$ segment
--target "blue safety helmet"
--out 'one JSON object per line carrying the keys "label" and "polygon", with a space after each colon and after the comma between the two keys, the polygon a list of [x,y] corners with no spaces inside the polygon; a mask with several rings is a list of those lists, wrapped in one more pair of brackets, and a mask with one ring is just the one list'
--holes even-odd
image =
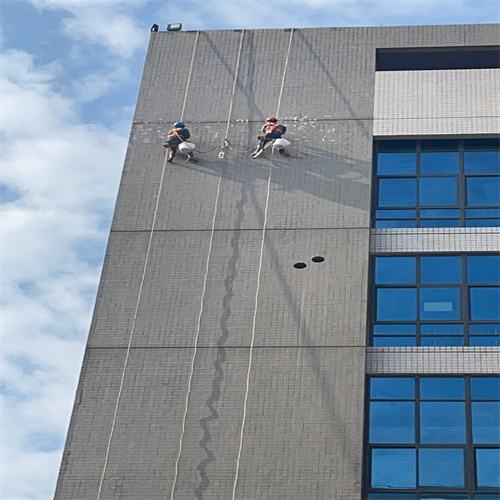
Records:
{"label": "blue safety helmet", "polygon": [[181,127],[181,128],[185,127],[185,124],[182,122],[176,122],[172,125],[175,127]]}

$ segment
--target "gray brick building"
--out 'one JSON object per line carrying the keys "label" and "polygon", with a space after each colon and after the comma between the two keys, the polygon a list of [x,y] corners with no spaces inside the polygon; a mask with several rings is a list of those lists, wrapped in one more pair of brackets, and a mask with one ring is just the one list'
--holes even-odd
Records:
{"label": "gray brick building", "polygon": [[[500,233],[497,195],[500,76],[498,65],[499,26],[493,25],[152,32],[102,276],[56,492],[56,499],[338,500],[452,498],[474,500],[499,498],[495,473],[498,443],[482,439],[498,417],[495,394],[479,397],[478,387],[495,387],[500,366],[499,334],[495,308]],[[264,118],[276,114],[287,127],[290,157],[283,158],[270,148],[255,160],[250,156]],[[196,144],[198,162],[186,162],[179,153],[172,164],[165,162],[164,136],[175,120],[185,121]],[[376,395],[369,383],[402,380],[419,386],[416,396]],[[426,398],[425,386],[457,381],[467,389],[450,404],[445,396]],[[429,280],[424,272],[430,264],[433,276],[455,264],[470,278]],[[435,399],[444,411],[465,408],[463,438],[460,421],[444,424]],[[457,461],[462,472],[442,470],[442,485],[431,476],[436,464]],[[457,200],[438,203],[434,185],[453,186]],[[491,279],[471,278],[472,256],[489,269]],[[417,411],[408,424],[391,423],[392,413]],[[409,264],[423,277],[404,280],[396,271]],[[444,158],[460,165],[460,172],[426,166],[428,160],[444,166]],[[418,158],[416,174],[396,170],[409,158]],[[418,183],[417,199],[403,203],[394,192],[411,192]],[[392,478],[390,470],[402,462],[409,477]],[[435,441],[440,428],[457,429],[453,437]],[[389,437],[411,424],[416,437]],[[485,170],[466,170],[478,153]],[[381,169],[388,157],[396,174]],[[395,278],[378,277],[379,268]]]}

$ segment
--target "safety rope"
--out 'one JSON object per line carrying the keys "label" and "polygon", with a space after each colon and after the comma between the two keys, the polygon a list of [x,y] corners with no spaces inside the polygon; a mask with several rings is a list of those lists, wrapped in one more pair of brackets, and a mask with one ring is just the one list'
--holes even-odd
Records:
{"label": "safety rope", "polygon": [[[96,500],[100,500],[104,483],[104,479],[107,468],[112,441],[116,425],[118,414],[118,410],[122,395],[125,381],[126,372],[130,356],[132,342],[135,331],[137,318],[150,256],[153,238],[164,180],[168,156],[168,147],[165,151],[165,159],[163,164],[153,217],[146,255],[136,304],[128,343],[116,402],[113,417],[110,433],[107,445],[101,478],[100,477]],[[194,59],[199,36],[199,30],[194,43],[192,58],[186,86],[181,116],[182,121],[192,74]]]}
{"label": "safety rope", "polygon": [[[267,224],[272,172],[272,165],[270,165],[268,178],[266,199],[264,213],[264,218],[262,232],[262,239],[260,249],[259,263],[257,277],[255,300],[251,340],[249,350],[249,357],[246,380],[246,387],[243,406],[243,411],[240,435],[239,447],[236,462],[236,470],[233,485],[232,500],[236,500],[236,492],[240,469],[246,419],[248,407],[248,399],[250,388],[250,379],[253,357],[256,329],[259,293],[264,251],[265,236]],[[280,109],[281,102],[290,53],[291,46],[294,30],[292,29],[290,35],[289,43],[286,57],[278,103],[276,117]]]}
{"label": "safety rope", "polygon": [[102,474],[99,483],[96,500],[100,500],[103,487],[105,474],[107,469],[112,440],[114,435],[118,414],[119,405],[121,401],[125,380],[126,372],[130,356],[132,342],[135,331],[136,323],[147,271],[151,250],[154,232],[162,190],[167,162],[168,154],[168,150],[166,150],[160,180],[153,217],[142,275],[139,287],[139,291],[133,317],[122,373],[118,393],[114,410],[113,418],[105,455]]}
{"label": "safety rope", "polygon": [[188,77],[185,94],[182,108],[180,117],[180,121],[182,122],[184,118],[185,107],[187,102],[187,97],[188,93],[187,91],[190,85],[196,51],[199,37],[200,31],[197,31],[193,49]]}
{"label": "safety rope", "polygon": [[[181,434],[179,441],[179,447],[174,468],[174,476],[169,499],[174,500],[175,491],[179,474],[179,465],[182,454],[185,435],[188,411],[193,382],[194,374],[195,362],[198,350],[198,345],[201,328],[201,324],[204,307],[211,256],[212,252],[219,201],[224,170],[222,170],[219,178],[215,200],[209,244],[205,268],[205,272],[200,300],[200,307],[198,315],[196,332],[194,341],[193,354],[191,359],[190,370],[188,378],[188,385],[185,400]],[[232,106],[235,90],[244,33],[243,30],[240,42],[240,49],[238,55],[237,68],[235,72],[235,78],[231,100],[226,131],[226,135],[229,128]]]}

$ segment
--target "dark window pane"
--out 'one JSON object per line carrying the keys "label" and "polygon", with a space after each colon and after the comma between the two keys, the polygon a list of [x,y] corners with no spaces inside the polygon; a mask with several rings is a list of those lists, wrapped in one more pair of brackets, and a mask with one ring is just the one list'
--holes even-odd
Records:
{"label": "dark window pane", "polygon": [[460,227],[460,220],[450,219],[422,219],[420,222],[420,227],[430,227],[428,228],[437,227]]}
{"label": "dark window pane", "polygon": [[377,257],[375,260],[375,280],[376,284],[414,284],[416,281],[416,257]]}
{"label": "dark window pane", "polygon": [[447,218],[456,218],[460,217],[460,213],[459,209],[420,209],[420,218],[440,218],[442,219]]}
{"label": "dark window pane", "polygon": [[416,337],[373,337],[373,346],[377,347],[398,346],[405,346],[407,347],[412,346],[416,346]]}
{"label": "dark window pane", "polygon": [[411,207],[416,205],[416,179],[412,178],[381,178],[379,181],[379,206],[383,207],[398,206],[403,207],[407,206]]}
{"label": "dark window pane", "polygon": [[464,379],[461,377],[422,377],[420,380],[420,395],[421,399],[464,399],[465,394],[464,389]]}
{"label": "dark window pane", "polygon": [[500,287],[487,287],[489,288],[470,287],[470,297],[471,319],[476,320],[500,320]]}
{"label": "dark window pane", "polygon": [[415,488],[416,484],[416,450],[403,448],[393,449],[372,449],[372,469],[371,486],[374,488]]}
{"label": "dark window pane", "polygon": [[374,377],[370,379],[370,395],[371,399],[400,399],[405,400],[414,399],[415,395],[415,378],[385,377]]}
{"label": "dark window pane", "polygon": [[500,377],[472,377],[471,380],[471,395],[472,399],[500,399]]}
{"label": "dark window pane", "polygon": [[466,209],[465,212],[466,217],[475,218],[498,217],[500,217],[500,208],[486,208],[482,209]]}
{"label": "dark window pane", "polygon": [[500,449],[477,449],[476,452],[477,478],[478,487],[500,487]]}
{"label": "dark window pane", "polygon": [[490,218],[492,219],[467,219],[465,222],[466,227],[500,227],[500,219],[496,219]]}
{"label": "dark window pane", "polygon": [[500,402],[496,401],[492,402],[472,402],[473,442],[477,444],[500,444]]}
{"label": "dark window pane", "polygon": [[419,482],[421,486],[450,487],[464,487],[464,464],[463,449],[428,448],[419,450]]}
{"label": "dark window pane", "polygon": [[415,407],[413,402],[381,402],[377,401],[370,404],[370,426],[369,431],[370,439],[370,443],[415,443]]}
{"label": "dark window pane", "polygon": [[436,345],[434,346],[447,345],[464,345],[464,337],[421,337],[420,341],[420,345],[425,346],[429,346]]}
{"label": "dark window pane", "polygon": [[500,198],[500,177],[469,177],[466,179],[467,191],[467,204],[473,206],[498,205]]}
{"label": "dark window pane", "polygon": [[379,153],[377,157],[377,171],[379,175],[389,175],[412,174],[416,174],[416,154],[413,152],[400,152],[396,153]]}
{"label": "dark window pane", "polygon": [[420,403],[420,438],[422,443],[465,443],[465,403],[461,402],[443,402],[424,402]]}
{"label": "dark window pane", "polygon": [[469,327],[469,332],[473,334],[479,334],[477,333],[485,334],[489,334],[493,335],[496,334],[500,334],[500,324],[495,323],[497,324],[470,324]]}
{"label": "dark window pane", "polygon": [[423,151],[454,151],[458,150],[459,146],[458,140],[454,139],[431,139],[429,140],[422,140],[420,144]]}
{"label": "dark window pane", "polygon": [[453,336],[445,337],[436,337],[421,337],[420,344],[422,346],[464,346],[464,337],[451,337]]}
{"label": "dark window pane", "polygon": [[384,288],[377,290],[377,321],[409,321],[416,320],[416,288]]}
{"label": "dark window pane", "polygon": [[376,210],[376,219],[411,219],[416,217],[416,210]]}
{"label": "dark window pane", "polygon": [[489,151],[485,152],[464,152],[465,169],[465,173],[496,173],[500,172],[500,155],[498,151]]}
{"label": "dark window pane", "polygon": [[442,256],[438,257],[421,257],[421,283],[428,284],[436,284],[461,283],[461,257],[457,256]]}
{"label": "dark window pane", "polygon": [[500,494],[492,493],[487,493],[479,494],[479,493],[474,496],[475,500],[500,500]]}
{"label": "dark window pane", "polygon": [[456,177],[432,177],[428,178],[419,178],[419,205],[429,205],[433,206],[452,205],[457,205],[457,181]]}
{"label": "dark window pane", "polygon": [[483,336],[485,337],[477,336],[472,336],[470,337],[469,338],[469,345],[472,346],[500,346],[500,336]]}
{"label": "dark window pane", "polygon": [[432,174],[436,173],[439,174],[458,173],[459,161],[459,152],[433,152],[431,153],[421,153],[420,158],[420,172],[423,174]]}
{"label": "dark window pane", "polygon": [[416,495],[412,493],[393,493],[385,492],[383,493],[369,493],[367,497],[366,496],[367,500],[416,500]]}
{"label": "dark window pane", "polygon": [[394,325],[390,325],[378,324],[374,326],[374,330],[373,330],[375,334],[394,335],[416,335],[416,325],[412,324]]}
{"label": "dark window pane", "polygon": [[464,150],[500,150],[500,139],[496,138],[482,139],[475,138],[473,139],[464,139]]}
{"label": "dark window pane", "polygon": [[500,283],[500,255],[479,255],[475,256],[467,256],[467,275],[469,283]]}
{"label": "dark window pane", "polygon": [[420,315],[421,319],[431,320],[442,319],[447,320],[460,318],[459,301],[459,288],[422,288],[420,291]]}
{"label": "dark window pane", "polygon": [[469,496],[467,495],[453,494],[438,494],[434,493],[436,494],[423,494],[420,498],[423,500],[468,500]]}
{"label": "dark window pane", "polygon": [[430,335],[463,335],[463,324],[422,324],[420,328],[421,334]]}
{"label": "dark window pane", "polygon": [[400,219],[398,220],[377,220],[375,224],[375,228],[416,228],[416,220],[404,220]]}

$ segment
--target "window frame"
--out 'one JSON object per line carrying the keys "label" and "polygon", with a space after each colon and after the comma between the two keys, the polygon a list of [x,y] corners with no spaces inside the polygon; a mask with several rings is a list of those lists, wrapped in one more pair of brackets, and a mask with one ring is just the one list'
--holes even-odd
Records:
{"label": "window frame", "polygon": [[[500,333],[470,333],[470,325],[500,325],[500,319],[494,319],[476,320],[471,318],[471,289],[476,288],[500,288],[500,282],[492,282],[480,283],[473,281],[468,281],[469,277],[468,270],[468,257],[495,256],[500,259],[500,254],[496,252],[478,252],[442,253],[438,254],[417,252],[419,253],[382,253],[371,255],[370,264],[370,270],[368,320],[369,327],[368,334],[368,345],[375,347],[399,347],[408,346],[407,344],[376,345],[375,339],[388,338],[405,338],[414,339],[415,343],[409,346],[444,347],[458,344],[423,344],[421,339],[443,336],[450,338],[455,337],[460,337],[464,340],[459,346],[489,345],[494,346],[500,345]],[[378,320],[377,316],[378,310],[378,289],[396,289],[398,288],[416,289],[417,316],[416,320]],[[432,288],[459,288],[459,319],[423,319],[420,314],[420,290]],[[415,257],[415,283],[404,284],[400,283],[377,283],[377,275],[376,262],[379,257]],[[422,283],[421,275],[422,259],[428,257],[459,257],[461,281],[457,283]],[[462,334],[428,334],[421,332],[422,325],[434,325],[462,325]],[[416,330],[414,335],[410,333],[394,334],[375,334],[376,325],[390,325],[395,327],[399,326],[414,325]],[[470,340],[478,337],[496,339],[497,343],[487,344],[471,344]]]}
{"label": "window frame", "polygon": [[[468,205],[468,178],[493,178],[500,179],[500,172],[466,173],[465,164],[466,153],[475,152],[495,152],[500,150],[500,140],[493,138],[476,141],[467,139],[433,140],[400,140],[379,139],[374,141],[372,214],[371,227],[380,229],[387,228],[478,227],[500,227],[500,214],[495,216],[487,216],[471,212],[472,209],[500,210],[500,202],[495,205]],[[456,205],[420,205],[421,179],[452,178],[456,179],[457,201]],[[415,179],[415,205],[397,205],[379,206],[381,180]],[[385,153],[415,153],[415,173],[400,174],[378,173],[378,156]],[[427,153],[446,153],[453,152],[458,153],[458,168],[456,173],[421,173],[421,155]],[[458,210],[458,216],[428,217],[423,216],[426,210]],[[390,217],[390,212],[396,210],[415,210],[415,218],[405,217]],[[387,212],[387,217],[381,216],[383,212]]]}
{"label": "window frame", "polygon": [[[476,402],[500,402],[500,393],[497,399],[487,398],[472,398],[471,389],[471,380],[488,378],[499,379],[498,375],[486,374],[482,375],[426,374],[411,375],[405,374],[380,374],[367,376],[366,381],[365,402],[364,451],[363,498],[367,498],[368,494],[375,493],[383,494],[396,493],[414,495],[416,499],[420,499],[429,494],[453,495],[454,494],[467,496],[469,500],[473,500],[477,494],[485,493],[500,493],[500,488],[494,487],[488,488],[479,486],[476,459],[476,450],[487,449],[500,449],[500,443],[473,443],[473,436],[472,404]],[[414,420],[415,443],[411,444],[403,443],[370,443],[370,403],[375,401],[396,402],[414,402]],[[422,443],[420,434],[421,430],[421,402],[463,402],[465,407],[465,443]],[[415,480],[416,484],[415,488],[371,488],[372,470],[372,449],[415,449],[416,457]],[[419,486],[419,465],[420,453],[421,449],[463,449],[463,469],[464,487]],[[414,393],[413,398],[407,399],[399,398],[372,398],[370,394],[371,379],[414,379]],[[464,393],[462,398],[437,399],[421,397],[421,385],[420,380],[429,378],[436,379],[462,379],[464,383]]]}

